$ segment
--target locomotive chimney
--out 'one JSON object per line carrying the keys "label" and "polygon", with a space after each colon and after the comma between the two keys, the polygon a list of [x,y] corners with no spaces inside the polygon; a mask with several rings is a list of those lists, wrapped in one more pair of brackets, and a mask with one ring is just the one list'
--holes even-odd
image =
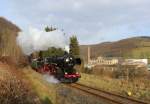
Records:
{"label": "locomotive chimney", "polygon": [[88,65],[90,62],[90,46],[88,46]]}

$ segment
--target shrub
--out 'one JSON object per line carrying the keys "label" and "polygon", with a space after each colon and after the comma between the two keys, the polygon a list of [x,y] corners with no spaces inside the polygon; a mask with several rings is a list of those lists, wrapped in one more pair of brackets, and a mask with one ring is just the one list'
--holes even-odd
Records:
{"label": "shrub", "polygon": [[128,76],[129,79],[133,79],[142,77],[146,77],[148,74],[148,70],[147,72],[146,67],[142,67],[138,68],[134,67],[130,67],[124,66],[126,67],[119,68],[115,71],[114,72],[114,77],[117,78],[127,78]]}
{"label": "shrub", "polygon": [[28,86],[28,85],[25,81],[25,80],[20,79],[23,77],[19,76],[19,72],[18,74],[11,66],[12,70],[8,69],[7,69],[6,65],[5,67],[2,67],[5,69],[0,69],[0,104],[40,104],[40,101],[36,95],[32,91]]}

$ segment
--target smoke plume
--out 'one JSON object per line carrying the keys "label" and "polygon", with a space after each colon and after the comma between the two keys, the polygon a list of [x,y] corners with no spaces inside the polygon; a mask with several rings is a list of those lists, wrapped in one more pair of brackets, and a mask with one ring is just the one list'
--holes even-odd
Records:
{"label": "smoke plume", "polygon": [[65,36],[63,32],[59,30],[57,30],[49,32],[42,31],[35,28],[28,28],[30,29],[26,32],[20,32],[17,38],[17,42],[21,47],[23,51],[26,55],[28,55],[36,51],[45,50],[46,50],[51,47],[60,48],[61,48],[67,51],[69,50],[68,45],[69,42],[67,41]]}

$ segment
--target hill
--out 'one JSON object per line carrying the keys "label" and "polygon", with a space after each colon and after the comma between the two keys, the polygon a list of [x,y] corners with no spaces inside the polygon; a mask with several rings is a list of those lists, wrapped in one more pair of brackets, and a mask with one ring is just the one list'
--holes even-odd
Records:
{"label": "hill", "polygon": [[80,53],[82,58],[86,61],[87,61],[87,50],[88,46],[90,46],[91,50],[91,58],[95,58],[99,56],[112,57],[119,57],[130,58],[128,57],[133,58],[150,58],[150,37],[146,36],[142,36],[140,37],[134,37],[121,40],[113,42],[106,42],[98,44],[91,45],[80,45]]}
{"label": "hill", "polygon": [[2,17],[0,17],[0,57],[10,57],[14,59],[19,59],[22,54],[20,47],[17,45],[16,40],[17,35],[19,31],[21,31],[19,27],[16,26],[16,25]]}

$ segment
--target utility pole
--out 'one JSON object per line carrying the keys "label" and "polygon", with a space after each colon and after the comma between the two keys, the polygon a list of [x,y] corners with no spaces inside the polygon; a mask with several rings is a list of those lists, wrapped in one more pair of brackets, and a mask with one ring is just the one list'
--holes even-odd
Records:
{"label": "utility pole", "polygon": [[129,80],[129,69],[127,67],[127,83]]}

